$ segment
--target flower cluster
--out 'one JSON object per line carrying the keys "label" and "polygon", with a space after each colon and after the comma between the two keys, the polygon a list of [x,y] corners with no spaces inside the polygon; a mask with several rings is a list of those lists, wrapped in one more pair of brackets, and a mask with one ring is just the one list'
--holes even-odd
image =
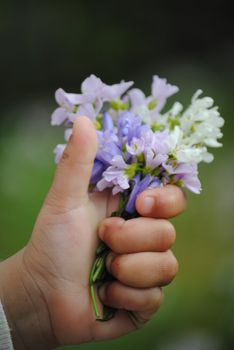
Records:
{"label": "flower cluster", "polygon": [[[179,91],[178,87],[170,84],[164,79],[154,76],[151,88],[151,95],[147,97],[140,89],[130,88],[134,82],[122,82],[112,85],[108,85],[92,74],[81,84],[81,94],[66,93],[63,89],[57,89],[55,97],[59,106],[52,115],[51,125],[65,124],[65,138],[67,142],[72,132],[72,125],[76,118],[82,115],[89,117],[93,122],[97,130],[98,144],[99,145],[90,181],[90,188],[95,191],[100,191],[111,187],[113,194],[121,193],[126,198],[124,210],[132,215],[135,211],[135,200],[138,194],[148,188],[152,188],[169,184],[173,184],[187,188],[197,194],[201,191],[201,184],[198,177],[198,164],[202,161],[209,163],[213,160],[213,155],[208,151],[208,147],[219,147],[223,145],[218,141],[222,136],[220,129],[223,125],[224,121],[220,115],[217,107],[213,106],[214,102],[211,97],[201,97],[202,91],[198,90],[194,95],[188,108],[184,110],[180,102],[175,102],[170,110],[162,112],[168,97]],[[59,144],[54,150],[56,163],[60,159],[67,144]]]}
{"label": "flower cluster", "polygon": [[[73,123],[79,116],[84,115],[92,120],[97,130],[98,150],[95,158],[90,181],[90,190],[99,191],[110,188],[113,194],[120,193],[120,203],[118,211],[112,214],[127,219],[138,216],[135,206],[136,197],[147,188],[153,188],[170,184],[187,188],[197,194],[201,191],[201,184],[198,177],[198,164],[203,161],[208,163],[213,160],[213,155],[208,151],[208,147],[219,147],[223,145],[218,141],[222,136],[221,129],[224,121],[218,112],[218,108],[213,106],[214,102],[211,97],[201,97],[202,91],[198,90],[194,95],[188,108],[184,110],[182,104],[176,101],[170,110],[164,111],[167,98],[179,91],[178,87],[170,84],[164,79],[154,76],[151,88],[151,95],[147,97],[140,89],[132,88],[133,82],[122,82],[112,85],[108,85],[92,74],[81,84],[81,94],[67,93],[63,89],[58,89],[55,96],[59,106],[52,115],[51,125],[65,125],[65,141],[67,142],[71,136]],[[90,292],[96,319],[106,321],[114,317],[115,310],[104,306],[102,318],[99,309],[94,284],[104,282],[109,278],[105,266],[105,260],[110,248],[102,242],[97,248],[96,255],[90,274]],[[57,145],[54,151],[56,163],[61,159],[66,143]]]}

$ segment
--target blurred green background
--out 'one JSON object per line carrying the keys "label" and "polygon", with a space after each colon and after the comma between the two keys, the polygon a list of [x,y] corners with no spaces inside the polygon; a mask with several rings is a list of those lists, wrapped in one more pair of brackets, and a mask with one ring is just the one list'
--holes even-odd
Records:
{"label": "blurred green background", "polygon": [[[223,148],[216,150],[214,164],[200,166],[200,176],[204,189],[200,196],[188,194],[188,211],[180,217],[173,220],[177,230],[177,240],[174,251],[180,263],[180,272],[172,285],[165,288],[165,302],[153,321],[142,330],[121,339],[102,343],[80,345],[79,349],[111,349],[198,350],[234,350],[234,238],[233,219],[234,197],[233,175],[234,171],[233,151],[234,141],[233,137],[234,35],[233,17],[230,3],[226,1],[181,2],[157,1],[93,1],[89,0],[71,1],[34,1],[0,0],[0,87],[1,99],[0,122],[0,258],[5,258],[24,246],[30,236],[37,215],[51,182],[55,168],[52,150],[63,138],[63,128],[51,128],[50,116],[55,107],[54,92],[56,88],[61,87],[68,91],[79,91],[80,84],[85,77],[93,73],[99,76],[107,83],[114,83],[124,79],[133,81],[148,94],[152,75],[157,74],[180,87],[181,92],[175,97],[186,106],[196,88],[202,88],[205,94],[214,98],[225,120]],[[65,347],[73,350],[79,347]]]}

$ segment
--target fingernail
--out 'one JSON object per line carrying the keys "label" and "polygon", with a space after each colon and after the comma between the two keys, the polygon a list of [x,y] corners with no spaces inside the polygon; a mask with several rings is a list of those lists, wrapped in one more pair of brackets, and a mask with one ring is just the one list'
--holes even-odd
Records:
{"label": "fingernail", "polygon": [[143,214],[147,214],[151,212],[153,208],[154,204],[154,198],[149,196],[148,196],[144,198],[143,201],[143,206],[141,211]]}

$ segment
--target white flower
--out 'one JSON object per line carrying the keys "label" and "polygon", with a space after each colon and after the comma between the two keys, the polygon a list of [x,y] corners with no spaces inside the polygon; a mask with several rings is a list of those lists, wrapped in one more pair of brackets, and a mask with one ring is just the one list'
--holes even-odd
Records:
{"label": "white flower", "polygon": [[159,78],[159,76],[155,75],[153,78],[152,87],[151,85],[152,96],[156,99],[157,105],[157,110],[159,111],[162,109],[166,102],[167,98],[171,96],[179,91],[179,89],[177,86],[169,84],[166,79]]}
{"label": "white flower", "polygon": [[169,145],[170,150],[172,153],[181,146],[184,145],[184,141],[183,138],[184,134],[182,130],[177,126],[169,133],[169,135],[168,139]]}
{"label": "white flower", "polygon": [[202,161],[203,159],[202,155],[205,150],[206,153],[206,149],[202,148],[195,148],[183,146],[180,146],[182,147],[175,152],[176,158],[178,162],[186,163],[190,163],[193,162],[198,163]]}
{"label": "white flower", "polygon": [[177,102],[175,102],[172,107],[167,113],[167,115],[171,116],[172,117],[176,117],[183,109],[183,105],[181,103]]}
{"label": "white flower", "polygon": [[221,147],[222,145],[217,139],[221,138],[222,134],[220,130],[224,123],[224,119],[220,115],[217,107],[213,107],[214,102],[212,98],[208,97],[198,98],[203,91],[199,90],[193,96],[191,105],[188,108],[182,115],[180,120],[181,122],[181,127],[184,132],[185,136],[185,143],[189,145],[195,145],[199,144],[206,145],[212,147]]}

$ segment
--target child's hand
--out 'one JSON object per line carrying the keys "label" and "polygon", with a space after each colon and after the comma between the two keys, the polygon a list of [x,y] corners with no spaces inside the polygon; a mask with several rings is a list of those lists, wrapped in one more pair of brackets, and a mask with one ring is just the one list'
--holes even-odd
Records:
{"label": "child's hand", "polygon": [[[62,344],[75,344],[96,340],[103,340],[123,335],[135,329],[152,317],[159,307],[163,297],[161,287],[171,282],[177,272],[177,262],[170,248],[175,240],[175,230],[167,218],[177,215],[185,209],[186,201],[181,190],[173,186],[146,191],[139,196],[136,203],[138,211],[143,217],[126,221],[120,218],[107,218],[117,206],[117,200],[107,192],[88,195],[88,184],[96,149],[96,132],[87,118],[80,117],[74,125],[73,134],[57,169],[53,183],[38,217],[30,240],[26,247],[14,256],[0,264],[0,295],[9,320],[16,349],[49,349]],[[117,280],[101,287],[99,294],[101,302],[119,309],[114,319],[105,323],[95,321],[89,290],[89,276],[98,242],[97,231],[99,236],[114,251],[107,258],[107,268]],[[134,321],[125,310],[132,310],[139,321]]]}

